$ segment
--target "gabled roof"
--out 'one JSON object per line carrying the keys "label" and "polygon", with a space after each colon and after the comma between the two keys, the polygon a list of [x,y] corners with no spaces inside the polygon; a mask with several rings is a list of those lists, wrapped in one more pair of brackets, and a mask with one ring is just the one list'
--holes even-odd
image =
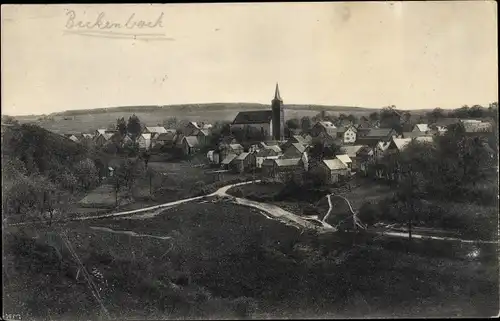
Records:
{"label": "gabled roof", "polygon": [[387,150],[388,146],[389,148],[390,142],[391,141],[386,142],[381,141],[377,142],[376,147],[383,151]]}
{"label": "gabled roof", "polygon": [[429,129],[428,124],[416,124],[415,127],[421,132],[425,132],[429,131]]}
{"label": "gabled roof", "polygon": [[403,138],[414,138],[424,136],[427,134],[424,132],[419,131],[417,132],[403,132],[402,134]]}
{"label": "gabled roof", "polygon": [[338,159],[324,159],[323,162],[330,170],[336,170],[347,169],[347,165]]}
{"label": "gabled roof", "polygon": [[342,148],[346,155],[347,155],[350,157],[355,157],[359,150],[363,147],[365,146],[361,145],[346,145],[348,146],[343,146]]}
{"label": "gabled roof", "polygon": [[295,148],[299,153],[303,153],[306,149],[306,148],[303,144],[299,143],[292,143],[290,147],[288,148]]}
{"label": "gabled roof", "polygon": [[221,163],[221,164],[226,165],[230,164],[237,156],[236,154],[231,154],[233,153],[229,154],[225,157]]}
{"label": "gabled roof", "polygon": [[106,134],[104,133],[108,130],[104,129],[97,129],[96,132],[97,130],[98,134],[102,134],[100,135]]}
{"label": "gabled roof", "polygon": [[273,152],[281,153],[282,151],[280,147],[276,145],[266,145],[265,149],[269,149],[275,151]]}
{"label": "gabled roof", "polygon": [[289,159],[275,159],[274,161],[278,167],[297,166],[301,160],[300,158],[291,158]]}
{"label": "gabled roof", "polygon": [[394,129],[388,128],[372,128],[366,135],[366,136],[364,137],[369,138],[386,137],[390,135],[393,130]]}
{"label": "gabled roof", "polygon": [[157,136],[156,135],[156,140],[161,141],[173,141],[175,138],[176,133],[174,132],[165,132],[167,133],[162,133]]}
{"label": "gabled roof", "polygon": [[361,157],[365,156],[369,156],[373,154],[373,149],[371,147],[367,146],[363,146],[357,151],[356,156],[361,156]]}
{"label": "gabled roof", "polygon": [[392,140],[392,144],[394,144],[398,150],[402,150],[413,140],[410,138],[396,138]]}
{"label": "gabled roof", "polygon": [[418,137],[414,138],[415,141],[422,142],[427,142],[432,143],[434,142],[433,137],[429,136],[420,136],[422,137]]}
{"label": "gabled roof", "polygon": [[209,134],[208,130],[204,129],[201,129],[199,130],[197,135],[201,134],[200,133],[204,135],[202,136],[208,136]]}
{"label": "gabled roof", "polygon": [[162,133],[166,133],[167,131],[165,127],[159,126],[150,127],[146,126],[145,128],[148,132],[153,133],[157,133],[161,134]]}
{"label": "gabled roof", "polygon": [[240,144],[229,144],[228,146],[232,149],[234,150],[239,149],[243,149],[243,146]]}
{"label": "gabled roof", "polygon": [[342,162],[347,165],[348,163],[352,163],[352,161],[350,157],[348,155],[344,154],[342,155],[336,155],[336,158],[340,160]]}
{"label": "gabled roof", "polygon": [[233,122],[233,124],[255,124],[266,123],[266,124],[270,122],[272,118],[272,111],[270,110],[258,110],[254,111],[247,111],[239,112]]}
{"label": "gabled roof", "polygon": [[140,138],[147,139],[145,140],[150,140],[152,138],[152,134],[150,133],[143,133],[138,137]]}
{"label": "gabled roof", "polygon": [[336,127],[332,122],[328,121],[320,121],[316,123],[315,126],[317,125],[322,127],[326,129],[331,128],[336,128]]}
{"label": "gabled roof", "polygon": [[198,145],[199,144],[198,139],[196,136],[186,136],[182,139],[185,140],[189,147],[194,147]]}
{"label": "gabled roof", "polygon": [[278,83],[276,83],[275,93],[274,98],[274,100],[277,100],[282,101],[282,99],[280,95]]}
{"label": "gabled roof", "polygon": [[199,129],[200,128],[197,122],[191,121],[186,125],[186,126],[190,124],[196,128]]}
{"label": "gabled roof", "polygon": [[486,131],[490,131],[492,127],[491,123],[487,122],[480,122],[478,123],[474,122],[470,122],[468,123],[464,123],[465,132],[469,133],[476,132]]}
{"label": "gabled roof", "polygon": [[245,152],[242,153],[236,157],[236,160],[243,160],[247,158],[250,154],[251,153]]}

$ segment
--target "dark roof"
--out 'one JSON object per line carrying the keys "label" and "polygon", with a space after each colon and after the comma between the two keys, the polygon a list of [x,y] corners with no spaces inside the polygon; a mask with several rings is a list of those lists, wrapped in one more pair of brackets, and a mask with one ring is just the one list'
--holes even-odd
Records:
{"label": "dark roof", "polygon": [[157,136],[156,137],[157,140],[162,141],[173,141],[175,137],[176,133],[168,132],[166,133],[162,133]]}
{"label": "dark roof", "polygon": [[272,117],[272,111],[270,110],[259,110],[255,111],[249,111],[239,112],[235,119],[234,118],[233,124],[249,124],[268,123],[271,121]]}
{"label": "dark roof", "polygon": [[390,128],[372,128],[366,135],[365,137],[367,138],[386,137],[394,130]]}

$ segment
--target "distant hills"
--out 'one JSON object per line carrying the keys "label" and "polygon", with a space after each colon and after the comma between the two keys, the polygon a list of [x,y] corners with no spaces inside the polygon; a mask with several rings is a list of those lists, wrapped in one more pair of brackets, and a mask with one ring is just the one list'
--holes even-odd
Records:
{"label": "distant hills", "polygon": [[[49,114],[52,116],[72,116],[88,114],[97,114],[113,112],[125,112],[130,113],[141,112],[139,113],[148,112],[162,111],[179,112],[188,112],[201,111],[205,112],[214,111],[223,111],[221,110],[235,111],[248,109],[250,110],[267,109],[271,108],[269,104],[250,103],[206,103],[202,104],[186,104],[161,106],[157,105],[135,106],[126,106],[90,109],[76,110],[71,110]],[[372,112],[377,109],[372,108],[348,106],[307,105],[295,104],[285,104],[285,109],[296,110],[300,110],[319,111],[323,110],[341,112]]]}

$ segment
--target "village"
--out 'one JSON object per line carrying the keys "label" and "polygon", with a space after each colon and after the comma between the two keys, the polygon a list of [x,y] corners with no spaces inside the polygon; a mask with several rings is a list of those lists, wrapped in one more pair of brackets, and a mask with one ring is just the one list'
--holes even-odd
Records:
{"label": "village", "polygon": [[[433,144],[434,137],[445,135],[448,126],[459,123],[463,125],[467,136],[481,136],[492,131],[491,118],[470,119],[442,117],[423,123],[405,113],[389,108],[390,117],[385,116],[385,121],[362,116],[354,122],[348,119],[337,120],[335,124],[329,120],[325,111],[321,112],[318,121],[308,128],[288,128],[284,120],[285,107],[277,83],[270,110],[239,112],[224,135],[220,130],[215,135],[213,124],[196,122],[187,120],[180,128],[167,128],[163,126],[150,126],[142,124],[136,135],[128,133],[124,134],[120,130],[98,129],[92,133],[66,133],[65,137],[75,142],[93,146],[105,150],[114,150],[129,145],[135,145],[138,151],[150,153],[175,152],[182,155],[184,159],[203,155],[207,166],[220,176],[225,173],[250,174],[269,179],[284,182],[294,179],[300,179],[307,173],[317,177],[319,182],[325,185],[337,184],[349,181],[355,175],[372,177],[381,179],[388,175],[379,161],[386,155],[401,152],[412,142]],[[489,148],[492,156],[495,152]]]}

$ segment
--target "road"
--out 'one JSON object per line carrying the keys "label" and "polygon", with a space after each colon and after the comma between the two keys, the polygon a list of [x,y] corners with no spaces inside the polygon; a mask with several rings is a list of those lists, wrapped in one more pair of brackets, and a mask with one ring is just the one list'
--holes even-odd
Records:
{"label": "road", "polygon": [[[243,198],[238,198],[227,194],[228,190],[233,187],[260,182],[260,180],[255,180],[227,185],[210,194],[179,200],[158,205],[134,210],[95,216],[78,217],[70,220],[73,221],[81,221],[113,217],[131,216],[135,214],[147,214],[151,217],[161,214],[160,209],[164,209],[185,203],[213,197],[228,197],[233,203],[254,208],[266,213],[262,214],[268,218],[273,218],[298,228],[313,229],[319,230],[325,232],[335,232],[337,229],[324,221],[317,218],[306,219],[303,217],[287,211],[275,205],[266,203],[259,202]],[[412,237],[416,239],[430,239],[448,241],[459,241],[463,243],[477,243],[490,244],[498,243],[498,241],[472,240],[466,240],[458,238],[424,235],[412,233]],[[374,229],[367,229],[367,231],[383,236],[397,237],[402,238],[408,238],[408,233],[389,231],[381,231]],[[40,223],[48,223],[48,221],[37,221],[9,224],[7,226],[19,226]]]}

